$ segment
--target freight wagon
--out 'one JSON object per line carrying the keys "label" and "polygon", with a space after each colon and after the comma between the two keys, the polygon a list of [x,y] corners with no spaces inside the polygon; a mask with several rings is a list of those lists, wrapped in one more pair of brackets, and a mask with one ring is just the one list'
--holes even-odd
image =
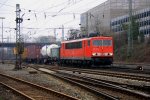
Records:
{"label": "freight wagon", "polygon": [[15,56],[13,52],[13,48],[11,47],[2,47],[4,48],[0,48],[0,59],[7,60],[15,60]]}
{"label": "freight wagon", "polygon": [[60,47],[59,46],[55,44],[50,44],[52,45],[46,45],[42,47],[41,52],[42,55],[44,59],[44,64],[52,64],[57,62],[59,58],[59,49]]}
{"label": "freight wagon", "polygon": [[31,46],[26,46],[24,50],[23,56],[22,56],[24,61],[28,63],[40,63],[42,58],[42,56],[40,52],[41,48],[41,46],[37,45],[29,45]]}

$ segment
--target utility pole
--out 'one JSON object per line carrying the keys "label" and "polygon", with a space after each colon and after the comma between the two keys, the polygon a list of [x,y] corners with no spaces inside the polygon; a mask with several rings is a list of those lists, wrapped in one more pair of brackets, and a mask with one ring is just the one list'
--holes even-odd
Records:
{"label": "utility pole", "polygon": [[86,18],[86,33],[89,37],[88,28],[88,17],[89,15],[87,11]]}
{"label": "utility pole", "polygon": [[54,35],[55,39],[57,34],[56,33],[56,28],[54,28]]}
{"label": "utility pole", "polygon": [[24,21],[22,20],[24,19],[20,18],[20,14],[21,10],[20,9],[20,5],[18,4],[16,4],[16,62],[15,69],[19,70],[20,68],[21,70],[21,65],[22,61],[20,60],[22,60],[21,55],[23,52],[23,48],[24,50],[23,45],[23,39],[21,38],[20,29],[20,24]]}
{"label": "utility pole", "polygon": [[4,51],[3,53],[4,50],[3,45],[3,19],[6,19],[4,17],[0,17],[1,20],[2,18],[2,44],[1,42],[2,46],[1,44],[2,52],[1,51],[2,55],[2,59],[1,57],[2,61],[2,64],[4,64],[3,57],[4,53],[3,55]]}
{"label": "utility pole", "polygon": [[62,25],[62,40],[64,40],[64,25]]}
{"label": "utility pole", "polygon": [[[132,50],[131,45],[131,41],[133,46],[132,32],[132,28],[133,30],[132,25],[132,0],[129,0],[129,23],[128,36],[128,42],[127,55],[129,58],[131,56],[131,52]],[[132,38],[132,42],[131,40]]]}

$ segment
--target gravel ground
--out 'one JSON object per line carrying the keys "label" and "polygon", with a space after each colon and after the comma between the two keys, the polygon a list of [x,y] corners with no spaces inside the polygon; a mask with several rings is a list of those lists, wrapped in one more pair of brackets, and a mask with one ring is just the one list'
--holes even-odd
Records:
{"label": "gravel ground", "polygon": [[[4,73],[8,75],[14,76],[18,78],[21,78],[28,81],[33,82],[37,84],[42,85],[46,87],[50,87],[49,88],[66,94],[77,98],[83,100],[101,100],[103,99],[99,98],[95,95],[85,90],[73,85],[61,80],[45,74],[39,72],[36,74],[31,74],[28,72],[33,71],[33,69],[27,68],[17,71],[13,70],[14,69],[14,65],[4,64],[0,64],[0,73]],[[3,99],[2,100],[11,100],[9,99]],[[14,94],[10,94],[11,97]],[[10,99],[12,100],[16,100],[18,99]],[[3,92],[5,92],[4,90]],[[0,100],[2,99],[0,98]]]}
{"label": "gravel ground", "polygon": [[[14,71],[13,69],[14,67],[15,66],[6,64],[2,65],[0,63],[0,72],[15,76],[15,77],[22,78],[22,79],[30,81],[40,85],[42,85],[46,87],[48,87],[52,89],[66,94],[77,98],[83,100],[102,100],[101,98],[97,98],[97,96],[89,92],[88,92],[85,90],[73,85],[61,80],[45,74],[39,72],[36,74],[31,74],[28,72],[33,71],[33,69],[27,68],[17,71]],[[125,83],[131,85],[148,86],[150,86],[150,82],[136,81],[131,80],[127,79],[117,78],[105,76],[99,75],[94,75],[82,73],[81,75],[80,73],[80,75],[92,77],[105,80],[110,80],[116,82]],[[63,72],[70,73],[72,73],[73,72],[60,70]],[[73,73],[77,75],[79,74],[77,73]],[[8,100],[10,99],[5,99]],[[14,100],[16,100],[15,98]],[[0,99],[1,100],[1,97]]]}

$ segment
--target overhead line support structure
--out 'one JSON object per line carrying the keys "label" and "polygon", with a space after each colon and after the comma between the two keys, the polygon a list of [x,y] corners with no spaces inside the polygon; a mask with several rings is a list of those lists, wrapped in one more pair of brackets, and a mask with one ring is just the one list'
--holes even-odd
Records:
{"label": "overhead line support structure", "polygon": [[16,4],[16,21],[15,19],[16,23],[16,59],[15,68],[16,70],[23,69],[21,67],[22,61],[22,57],[21,56],[23,53],[24,48],[23,39],[21,36],[20,29],[20,24],[24,21],[22,20],[24,19],[20,18],[20,14],[21,10],[20,9],[20,5],[18,4]]}
{"label": "overhead line support structure", "polygon": [[133,21],[132,14],[132,0],[128,0],[129,2],[129,23],[128,36],[128,45],[127,56],[130,57],[132,56],[133,44],[133,33],[132,28],[133,30],[132,26],[133,28],[132,19]]}
{"label": "overhead line support structure", "polygon": [[2,48],[1,55],[2,59],[1,57],[2,63],[3,65],[4,61],[3,57],[4,53],[3,42],[3,19],[5,19],[5,17],[0,17],[1,20],[2,18],[2,37],[1,48]]}

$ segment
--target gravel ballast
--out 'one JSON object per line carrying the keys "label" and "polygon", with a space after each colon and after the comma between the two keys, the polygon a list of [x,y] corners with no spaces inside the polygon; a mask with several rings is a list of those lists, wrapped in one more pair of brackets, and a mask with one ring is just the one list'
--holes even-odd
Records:
{"label": "gravel ballast", "polygon": [[[35,83],[49,88],[62,93],[69,95],[82,100],[97,100],[101,99],[99,98],[95,95],[83,89],[73,85],[74,84],[68,84],[70,83],[61,80],[49,75],[44,74],[40,72],[35,73],[31,74],[30,75],[30,71],[33,71],[33,69],[29,68],[25,68],[21,70],[15,71],[14,69],[14,65],[6,64],[0,64],[0,73],[2,73],[19,78]],[[10,99],[13,100],[17,100],[15,99]],[[10,96],[12,95],[11,93]]]}
{"label": "gravel ballast", "polygon": [[[74,73],[74,75],[78,75],[82,76],[95,78],[98,79],[106,80],[119,83],[130,85],[141,86],[150,86],[150,82],[141,81],[128,79],[115,77],[101,75],[97,75],[84,73],[80,73],[80,74],[76,72],[77,73]],[[70,71],[67,71],[62,70],[58,71],[61,72],[71,74],[74,72]]]}
{"label": "gravel ballast", "polygon": [[14,92],[8,89],[2,85],[0,83],[0,100],[26,100],[24,99],[20,96],[13,93]]}

